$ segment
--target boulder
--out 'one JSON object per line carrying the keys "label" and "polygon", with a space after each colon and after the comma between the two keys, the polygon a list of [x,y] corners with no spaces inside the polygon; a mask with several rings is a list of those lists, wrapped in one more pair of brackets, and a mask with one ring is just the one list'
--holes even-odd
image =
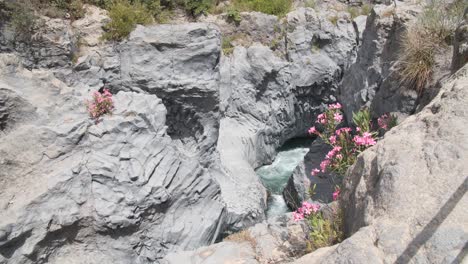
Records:
{"label": "boulder", "polygon": [[[314,176],[311,175],[311,171],[315,168],[320,168],[320,163],[324,160],[327,153],[331,150],[330,146],[324,143],[321,139],[316,139],[311,145],[309,151],[305,156],[303,161],[298,165],[289,179],[287,184],[283,192],[283,196],[289,208],[295,210],[301,206],[302,202],[308,200],[309,198],[314,201],[326,204],[332,202],[332,194],[335,190],[335,186],[341,181],[340,177],[332,173],[321,173],[321,172]],[[315,193],[311,196],[310,190],[315,186]]]}
{"label": "boulder", "polygon": [[[352,22],[344,19],[339,19],[336,25],[330,22],[328,12],[318,12],[311,8],[299,8],[291,12],[286,16],[287,22],[287,58],[293,61],[300,61],[302,65],[306,64],[316,65],[319,60],[315,55],[324,55],[330,59],[343,70],[348,68],[356,60],[357,41],[356,32]],[[338,75],[341,76],[343,72]]]}
{"label": "boulder", "polygon": [[464,126],[465,121],[468,117],[464,107],[468,102],[468,66],[466,65],[446,81],[435,99],[420,112],[408,118],[402,123],[385,134],[384,138],[373,147],[363,152],[359,157],[355,165],[349,169],[345,179],[342,200],[345,211],[346,232],[350,237],[341,243],[332,247],[322,249],[305,256],[294,263],[364,263],[462,263],[465,256],[468,237],[468,228],[465,223],[468,216],[466,209],[468,184],[466,176],[468,172],[468,135]]}
{"label": "boulder", "polygon": [[97,122],[93,122],[88,118],[84,102],[88,91],[82,87],[70,87],[58,80],[50,72],[37,71],[19,71],[14,75],[3,75],[0,87],[17,92],[23,102],[29,103],[36,117],[17,123],[7,134],[0,137],[0,177],[2,188],[0,200],[0,254],[7,263],[74,263],[80,260],[105,263],[149,263],[158,261],[167,251],[188,250],[212,243],[218,235],[223,217],[224,207],[215,175],[221,172],[214,166],[201,163],[203,159],[178,148],[167,133],[166,118],[167,111],[160,98],[154,95],[129,92],[120,92],[114,96],[115,109],[112,115],[107,115]]}
{"label": "boulder", "polygon": [[219,95],[218,81],[219,83],[220,39],[219,30],[213,25],[196,23],[184,25],[161,25],[145,27],[139,25],[131,34],[128,40],[120,45],[120,78],[110,83],[111,87],[116,90],[130,90],[155,94],[162,99],[168,111],[168,132],[174,140],[181,140],[187,148],[196,151],[205,152],[216,143],[219,123],[218,117]]}
{"label": "boulder", "polygon": [[168,254],[162,262],[164,264],[177,264],[181,263],[188,264],[228,264],[233,263],[252,264],[256,264],[260,263],[256,260],[254,250],[249,242],[238,243],[232,242],[222,242],[207,247],[203,247],[193,251],[187,251]]}
{"label": "boulder", "polygon": [[291,213],[274,217],[238,233],[233,234],[224,239],[224,241],[195,251],[185,251],[168,254],[162,262],[163,264],[182,263],[192,264],[201,263],[258,263],[267,264],[284,263],[288,261],[292,261],[297,255],[302,255],[309,250],[307,239],[310,230],[307,225],[303,221],[297,222],[294,221]]}

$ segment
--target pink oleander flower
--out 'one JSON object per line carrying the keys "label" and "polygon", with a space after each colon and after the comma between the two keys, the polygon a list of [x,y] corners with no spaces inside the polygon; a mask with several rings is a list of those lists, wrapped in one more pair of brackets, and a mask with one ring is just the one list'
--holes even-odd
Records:
{"label": "pink oleander flower", "polygon": [[343,157],[343,155],[341,154],[337,154],[336,157],[337,159],[341,160]]}
{"label": "pink oleander flower", "polygon": [[310,203],[306,201],[304,201],[301,208],[302,208],[302,210],[304,214],[304,216],[307,216],[311,214],[312,212],[313,205]]}
{"label": "pink oleander flower", "polygon": [[367,132],[364,132],[362,136],[357,135],[355,136],[354,136],[353,140],[357,146],[372,146],[376,144],[376,142],[371,133]]}
{"label": "pink oleander flower", "polygon": [[343,127],[345,128],[341,128],[335,131],[336,135],[340,136],[342,132],[343,133],[347,133],[351,132],[351,128],[347,127]]}
{"label": "pink oleander flower", "polygon": [[93,92],[92,96],[93,98],[92,100],[87,102],[88,106],[87,106],[89,114],[92,119],[96,119],[96,120],[101,116],[108,113],[111,113],[114,108],[114,104],[112,99],[112,95],[109,91],[108,89],[104,89],[103,93],[101,95],[101,93],[97,91]]}
{"label": "pink oleander flower", "polygon": [[342,107],[340,103],[335,103],[337,104],[331,104],[327,107],[330,109],[341,109],[341,107]]}
{"label": "pink oleander flower", "polygon": [[314,176],[315,176],[321,171],[319,169],[315,168],[311,171],[311,175]]}
{"label": "pink oleander flower", "polygon": [[389,128],[389,123],[391,119],[391,116],[388,114],[386,113],[379,117],[377,121],[378,122],[378,126],[383,129],[386,130]]}
{"label": "pink oleander flower", "polygon": [[294,212],[293,213],[293,217],[294,221],[299,221],[310,215],[319,211],[320,207],[320,205],[319,204],[315,204],[305,201],[301,204],[303,205]]}
{"label": "pink oleander flower", "polygon": [[317,213],[319,211],[320,207],[320,205],[318,204],[312,204],[312,211],[313,213]]}
{"label": "pink oleander flower", "polygon": [[319,133],[315,127],[316,126],[312,127],[308,130],[309,134],[319,134]]}
{"label": "pink oleander flower", "polygon": [[319,114],[317,117],[317,121],[315,122],[322,124],[326,124],[327,122],[327,118],[325,114],[323,113]]}
{"label": "pink oleander flower", "polygon": [[322,173],[325,173],[326,172],[326,168],[330,165],[330,160],[328,159],[323,160],[320,164],[320,168]]}
{"label": "pink oleander flower", "polygon": [[340,152],[342,149],[342,147],[340,146],[336,146],[332,149],[336,154],[336,152]]}
{"label": "pink oleander flower", "polygon": [[361,128],[360,127],[356,127],[356,131],[359,132],[361,131]]}
{"label": "pink oleander flower", "polygon": [[339,113],[335,113],[334,116],[334,120],[339,123],[342,122],[343,118],[343,116]]}
{"label": "pink oleander flower", "polygon": [[336,144],[336,137],[337,136],[333,135],[331,136],[330,136],[329,140],[331,144]]}
{"label": "pink oleander flower", "polygon": [[301,220],[304,219],[304,215],[302,213],[294,212],[293,213],[293,218],[295,222],[296,220],[296,222]]}
{"label": "pink oleander flower", "polygon": [[337,187],[333,193],[333,200],[336,201],[339,197],[340,193],[340,189],[338,188]]}

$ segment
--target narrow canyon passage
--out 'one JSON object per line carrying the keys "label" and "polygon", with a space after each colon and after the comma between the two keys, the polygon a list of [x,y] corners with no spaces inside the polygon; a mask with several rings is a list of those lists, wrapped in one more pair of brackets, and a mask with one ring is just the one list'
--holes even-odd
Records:
{"label": "narrow canyon passage", "polygon": [[309,147],[313,140],[309,138],[298,138],[287,141],[278,151],[278,153],[273,163],[268,165],[263,166],[257,169],[256,172],[269,192],[268,203],[266,214],[268,218],[275,216],[280,215],[289,211],[282,194],[283,189],[286,185],[289,178],[292,174],[297,165],[301,162],[309,150]]}

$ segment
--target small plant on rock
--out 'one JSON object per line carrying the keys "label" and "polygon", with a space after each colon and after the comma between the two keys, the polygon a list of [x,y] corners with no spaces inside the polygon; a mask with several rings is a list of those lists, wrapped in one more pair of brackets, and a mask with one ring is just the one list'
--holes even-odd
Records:
{"label": "small plant on rock", "polygon": [[312,250],[322,247],[330,246],[337,243],[341,242],[343,238],[342,225],[342,219],[341,210],[335,208],[332,213],[332,217],[327,219],[322,211],[320,209],[321,205],[307,202],[303,202],[302,206],[296,210],[293,214],[293,219],[296,221],[306,220],[311,230],[309,239],[311,244]]}
{"label": "small plant on rock", "polygon": [[227,37],[223,37],[222,42],[222,50],[224,55],[228,56],[232,53],[234,49],[234,45],[231,43],[234,39],[234,37],[230,36],[225,36]]}
{"label": "small plant on rock", "polygon": [[237,9],[233,8],[229,8],[226,13],[227,20],[228,22],[232,22],[236,24],[237,25],[239,25],[242,19],[240,13]]}
{"label": "small plant on rock", "polygon": [[337,15],[333,15],[333,16],[328,17],[328,20],[335,26],[339,25],[338,24],[339,18]]}
{"label": "small plant on rock", "polygon": [[277,16],[282,17],[288,13],[291,8],[293,0],[233,0],[232,5],[241,11],[255,11]]}
{"label": "small plant on rock", "polygon": [[112,98],[112,94],[110,93],[108,89],[104,89],[103,93],[101,93],[97,91],[94,92],[92,96],[92,100],[87,102],[87,106],[88,112],[91,118],[97,121],[100,117],[106,114],[111,114],[114,108],[114,103]]}
{"label": "small plant on rock", "polygon": [[351,17],[351,19],[353,19],[357,17],[358,15],[359,17],[360,12],[358,8],[356,7],[348,7],[348,9],[347,10]]}
{"label": "small plant on rock", "polygon": [[397,125],[397,117],[394,115],[387,113],[386,113],[379,117],[377,122],[378,122],[379,129],[380,129],[384,132],[391,129],[392,128]]}
{"label": "small plant on rock", "polygon": [[363,15],[367,16],[371,13],[373,6],[368,3],[363,3],[361,7],[361,15]]}
{"label": "small plant on rock", "polygon": [[436,63],[435,58],[436,53],[439,48],[437,42],[431,36],[426,34],[424,30],[418,25],[412,25],[402,38],[402,51],[399,55],[400,69],[399,73],[401,81],[416,91],[421,94],[428,81],[431,80],[433,73],[433,69]]}
{"label": "small plant on rock", "polygon": [[112,4],[109,10],[109,14],[111,21],[107,24],[105,26],[106,31],[102,37],[106,40],[121,40],[128,36],[131,32],[136,26],[138,24],[146,25],[152,22],[153,18],[151,14],[148,10],[142,3],[138,2],[132,4],[126,0],[118,0]]}
{"label": "small plant on rock", "polygon": [[185,8],[187,12],[194,16],[197,16],[203,14],[207,14],[209,10],[213,8],[214,6],[214,0],[185,0]]}

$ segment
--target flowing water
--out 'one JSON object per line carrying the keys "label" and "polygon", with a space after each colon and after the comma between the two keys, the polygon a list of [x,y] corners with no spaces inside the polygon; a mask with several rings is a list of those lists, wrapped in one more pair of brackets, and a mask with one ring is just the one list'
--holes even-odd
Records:
{"label": "flowing water", "polygon": [[294,139],[285,143],[278,151],[278,153],[273,163],[269,165],[262,166],[256,170],[257,175],[260,177],[264,185],[270,193],[268,201],[268,205],[266,213],[267,217],[279,215],[288,212],[289,210],[283,198],[282,193],[283,190],[286,185],[289,178],[296,167],[303,159],[308,152],[311,141],[310,139]]}

